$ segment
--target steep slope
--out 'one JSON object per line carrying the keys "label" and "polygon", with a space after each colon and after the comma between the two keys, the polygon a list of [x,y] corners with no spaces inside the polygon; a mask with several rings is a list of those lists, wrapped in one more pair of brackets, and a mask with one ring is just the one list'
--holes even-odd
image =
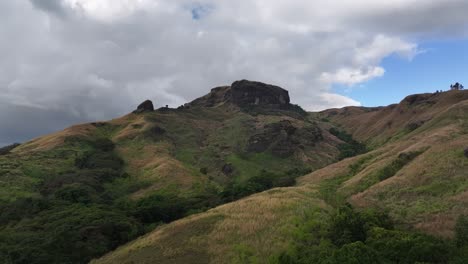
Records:
{"label": "steep slope", "polygon": [[[303,231],[303,221],[318,227],[325,224],[333,213],[334,207],[347,201],[359,208],[375,208],[379,211],[387,211],[397,227],[403,230],[418,230],[441,237],[453,238],[455,221],[460,215],[468,215],[468,158],[464,154],[464,149],[468,147],[468,90],[431,95],[416,95],[408,97],[399,104],[376,109],[356,108],[346,108],[321,112],[320,116],[340,124],[358,138],[372,143],[376,148],[365,154],[343,160],[299,178],[298,185],[294,187],[273,189],[158,228],[149,234],[118,249],[93,263],[190,263],[196,259],[196,263],[277,263],[279,253],[289,250],[291,246],[297,243],[297,234]],[[318,229],[302,236],[321,238],[323,232]],[[423,103],[430,98],[431,103]],[[414,101],[410,98],[423,98]],[[429,256],[429,250],[424,255]],[[412,126],[417,121],[417,126]]]}
{"label": "steep slope", "polygon": [[390,140],[395,140],[415,130],[431,120],[450,107],[461,101],[468,99],[468,92],[461,90],[452,90],[454,91],[410,95],[403,99],[399,104],[395,104],[385,107],[347,107],[340,109],[331,109],[318,113],[321,117],[339,125],[352,134],[354,138],[366,142],[375,147],[381,145]]}
{"label": "steep slope", "polygon": [[0,257],[14,263],[84,263],[157,226],[269,188],[294,184],[295,178],[336,161],[339,154],[338,146],[343,142],[328,132],[332,125],[309,115],[297,106],[290,104],[288,92],[280,87],[245,80],[236,82],[230,86],[215,88],[207,95],[176,109],[164,108],[153,110],[150,102],[143,103],[135,112],[114,120],[77,125],[56,133],[44,136],[8,150],[0,159]]}

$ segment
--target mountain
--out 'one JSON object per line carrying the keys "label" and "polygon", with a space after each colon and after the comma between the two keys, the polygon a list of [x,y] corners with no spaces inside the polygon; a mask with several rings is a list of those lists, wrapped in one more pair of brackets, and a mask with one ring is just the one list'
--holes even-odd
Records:
{"label": "mountain", "polygon": [[[362,140],[372,147],[369,152],[337,162],[299,178],[296,186],[269,190],[163,226],[101,258],[91,263],[154,263],[188,263],[195,259],[203,260],[198,263],[311,263],[299,252],[322,247],[326,248],[327,256],[322,256],[326,263],[328,256],[337,256],[340,251],[332,246],[328,249],[321,234],[327,231],[320,228],[333,218],[338,205],[345,200],[360,210],[373,208],[380,212],[387,212],[397,229],[418,233],[414,234],[404,234],[400,240],[390,241],[400,246],[389,243],[383,247],[390,248],[393,258],[399,254],[410,264],[412,254],[416,254],[414,261],[439,262],[450,262],[446,259],[438,259],[449,246],[438,247],[417,236],[422,232],[443,239],[461,238],[455,234],[457,218],[468,215],[468,156],[463,152],[468,146],[468,91],[452,91],[442,93],[414,95],[408,97],[398,104],[378,108],[352,107],[328,110],[310,115],[345,129],[356,139]],[[345,259],[351,263],[364,263],[364,258],[353,262],[354,255],[348,254]],[[466,252],[453,263],[464,263],[468,258]],[[395,237],[399,231],[388,231],[384,236]],[[296,258],[289,262],[283,253],[288,252]],[[457,229],[466,234],[468,227],[466,223]],[[418,245],[423,249],[421,255],[416,255]],[[359,255],[366,256],[365,252],[357,251]],[[414,235],[414,242],[412,249],[411,239]],[[317,241],[307,236],[318,237]],[[424,249],[424,243],[431,245]]]}
{"label": "mountain", "polygon": [[[398,104],[378,108],[352,107],[309,113],[290,103],[288,91],[273,85],[243,80],[228,86],[214,88],[206,95],[176,109],[166,107],[154,110],[152,102],[144,101],[133,113],[109,121],[77,125],[0,151],[0,258],[9,263],[85,263],[94,258],[94,263],[309,263],[312,255],[326,254],[338,259],[342,253],[372,251],[369,258],[375,257],[382,239],[374,238],[381,233],[405,236],[401,241],[418,241],[419,248],[412,251],[416,261],[422,261],[415,252],[457,251],[450,241],[459,241],[465,227],[462,216],[468,214],[468,159],[463,152],[468,146],[468,91],[457,91],[409,96]],[[328,236],[337,219],[357,219],[365,238],[341,242],[342,236]],[[391,221],[393,228],[383,224]]]}
{"label": "mountain", "polygon": [[235,82],[230,86],[214,88],[209,94],[175,109],[165,107],[154,110],[152,101],[145,101],[133,112],[125,116],[105,122],[98,122],[76,125],[59,132],[37,138],[23,144],[6,147],[0,156],[0,246],[1,258],[17,263],[84,263],[103,254],[159,225],[269,188],[292,185],[297,177],[336,161],[340,153],[338,146],[344,143],[329,132],[332,125],[308,114],[298,106],[290,104],[289,93],[281,87],[243,80]]}

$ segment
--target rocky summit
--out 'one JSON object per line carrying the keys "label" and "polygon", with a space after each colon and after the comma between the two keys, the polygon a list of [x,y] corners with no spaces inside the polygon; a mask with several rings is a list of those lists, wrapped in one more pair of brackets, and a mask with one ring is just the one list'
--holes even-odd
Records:
{"label": "rocky summit", "polygon": [[272,85],[265,84],[260,82],[255,82],[244,80],[234,82],[231,86],[231,94],[232,102],[236,104],[241,106],[250,105],[263,105],[278,106],[289,105],[290,101],[289,95],[288,91],[280,87]]}
{"label": "rocky summit", "polygon": [[143,102],[142,102],[133,113],[137,113],[148,112],[154,111],[154,107],[152,102],[151,100],[147,100]]}
{"label": "rocky summit", "polygon": [[201,106],[212,107],[226,103],[231,103],[240,107],[265,106],[271,108],[285,108],[290,105],[290,99],[288,91],[280,87],[259,82],[244,80],[236,81],[230,86],[225,86],[213,88],[209,94],[194,101],[189,105],[196,106]]}

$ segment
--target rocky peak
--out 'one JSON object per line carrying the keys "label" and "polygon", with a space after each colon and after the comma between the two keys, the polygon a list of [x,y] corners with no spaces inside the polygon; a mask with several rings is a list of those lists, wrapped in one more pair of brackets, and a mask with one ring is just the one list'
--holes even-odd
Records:
{"label": "rocky peak", "polygon": [[290,100],[288,91],[280,87],[259,82],[244,80],[234,82],[231,86],[225,86],[213,88],[210,93],[193,101],[190,105],[195,106],[193,105],[212,107],[224,103],[229,102],[241,107],[256,106],[265,106],[279,108],[289,106]]}
{"label": "rocky peak", "polygon": [[236,104],[241,106],[256,105],[265,105],[276,106],[289,105],[290,101],[289,95],[288,91],[284,89],[277,86],[266,84],[260,82],[256,82],[244,80],[234,82],[231,86],[231,98],[232,102]]}
{"label": "rocky peak", "polygon": [[148,100],[145,101],[139,105],[135,111],[132,112],[134,113],[138,113],[149,112],[154,111],[154,107],[152,101]]}

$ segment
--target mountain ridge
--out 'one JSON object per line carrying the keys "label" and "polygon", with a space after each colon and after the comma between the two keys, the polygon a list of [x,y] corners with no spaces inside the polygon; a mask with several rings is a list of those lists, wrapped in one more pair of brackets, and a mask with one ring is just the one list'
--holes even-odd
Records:
{"label": "mountain ridge", "polygon": [[[59,255],[60,261],[77,262],[97,257],[143,234],[147,234],[93,262],[100,263],[151,263],[157,257],[160,263],[185,263],[192,258],[203,258],[205,263],[228,263],[245,254],[264,263],[271,256],[286,249],[293,241],[296,228],[310,212],[326,219],[335,206],[345,201],[359,209],[370,208],[387,211],[399,227],[408,230],[416,230],[446,238],[453,237],[457,215],[468,214],[466,204],[468,160],[464,156],[464,150],[468,145],[468,91],[458,91],[408,96],[398,104],[378,108],[350,107],[308,113],[291,103],[287,91],[275,86],[242,80],[230,86],[214,88],[206,95],[176,109],[168,108],[152,109],[147,102],[136,112],[105,122],[95,122],[73,126],[62,131],[40,137],[16,147],[0,158],[0,205],[5,213],[0,214],[0,247],[14,256],[24,251],[24,258],[31,263],[42,261],[33,252],[46,252],[58,246],[62,234],[53,230],[61,224],[47,218],[72,209],[81,218],[99,215],[101,223],[95,225],[95,233],[88,233],[88,223],[76,222],[73,215],[64,218],[63,223],[74,222],[77,232],[67,236],[80,240],[82,235],[89,237],[89,247],[100,241],[108,241],[108,245],[92,249],[75,248],[73,243]],[[112,233],[102,233],[101,226],[117,217],[127,235],[111,241]],[[38,236],[34,223],[43,221],[52,222],[49,228]],[[32,233],[39,241],[25,242],[20,238]],[[81,252],[82,256],[72,255],[67,250]],[[45,242],[40,237],[52,236]],[[54,262],[44,253],[44,259]],[[85,209],[91,206],[95,212]]]}

